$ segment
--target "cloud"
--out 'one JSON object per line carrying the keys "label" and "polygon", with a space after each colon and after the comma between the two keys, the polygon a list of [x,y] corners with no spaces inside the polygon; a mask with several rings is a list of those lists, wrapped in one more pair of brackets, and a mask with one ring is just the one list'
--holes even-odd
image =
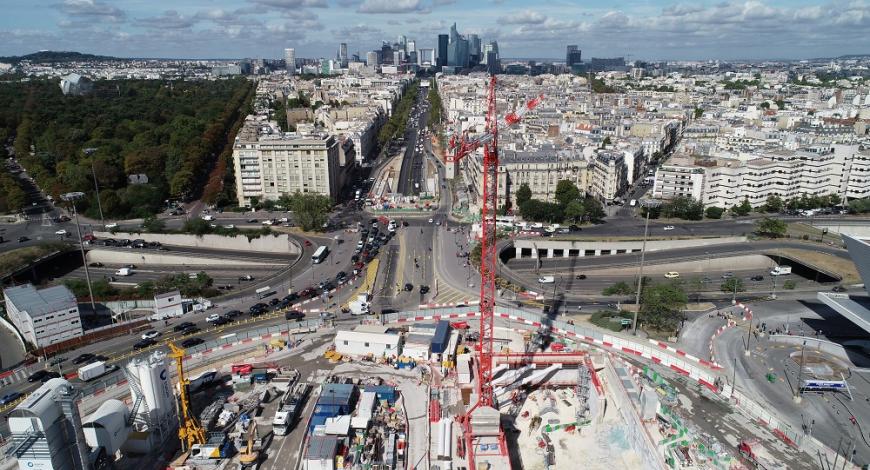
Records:
{"label": "cloud", "polygon": [[525,10],[516,13],[500,17],[499,22],[503,24],[541,24],[548,20],[546,16],[537,11],[531,10]]}
{"label": "cloud", "polygon": [[136,25],[152,29],[188,29],[195,25],[199,20],[194,17],[187,17],[180,15],[176,10],[166,10],[162,15],[154,17],[140,18],[135,21]]}
{"label": "cloud", "polygon": [[428,8],[419,0],[364,0],[358,7],[357,12],[361,13],[376,14],[393,14],[417,12],[429,12]]}
{"label": "cloud", "polygon": [[64,0],[63,2],[53,5],[62,13],[71,17],[82,19],[88,19],[97,20],[105,22],[120,23],[126,21],[126,13],[118,8],[97,0]]}
{"label": "cloud", "polygon": [[333,31],[335,36],[341,39],[353,38],[357,39],[374,38],[380,38],[384,37],[384,33],[381,29],[360,23],[356,25],[342,28]]}
{"label": "cloud", "polygon": [[320,8],[328,8],[328,4],[327,0],[248,0],[252,3],[268,7],[283,9],[293,9],[309,7]]}

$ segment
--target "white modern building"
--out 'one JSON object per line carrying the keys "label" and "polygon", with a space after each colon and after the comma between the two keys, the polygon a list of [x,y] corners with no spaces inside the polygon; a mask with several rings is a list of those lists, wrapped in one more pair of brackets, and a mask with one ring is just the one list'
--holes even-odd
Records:
{"label": "white modern building", "polygon": [[287,73],[290,75],[294,75],[296,71],[296,65],[295,48],[284,48],[284,55]]}
{"label": "white modern building", "polygon": [[389,331],[387,327],[376,325],[361,325],[351,331],[341,330],[336,333],[335,344],[336,352],[346,355],[355,356],[396,357],[400,355],[401,334]]}
{"label": "white modern building", "polygon": [[83,332],[77,301],[73,294],[66,286],[60,285],[38,290],[30,284],[3,289],[7,315],[26,341],[40,348],[74,338],[82,336]]}
{"label": "white modern building", "polygon": [[168,318],[181,316],[184,312],[182,297],[179,290],[175,290],[166,293],[155,295],[155,310],[156,318]]}
{"label": "white modern building", "polygon": [[653,191],[653,197],[659,199],[672,199],[676,197],[690,197],[698,201],[702,201],[704,197],[705,173],[704,168],[694,165],[694,161],[687,157],[673,157],[667,163],[660,166],[656,173]]}

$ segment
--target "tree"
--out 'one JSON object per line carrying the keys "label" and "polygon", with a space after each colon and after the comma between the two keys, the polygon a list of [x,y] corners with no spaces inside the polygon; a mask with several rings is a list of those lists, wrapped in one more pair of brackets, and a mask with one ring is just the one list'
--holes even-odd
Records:
{"label": "tree", "polygon": [[163,231],[165,227],[165,222],[161,219],[159,219],[154,216],[149,216],[144,219],[142,224],[142,228],[148,232],[153,233],[158,233]]}
{"label": "tree", "polygon": [[602,205],[598,200],[592,197],[586,197],[583,201],[585,212],[585,217],[590,221],[594,223],[600,222],[606,215]]}
{"label": "tree", "polygon": [[515,196],[517,207],[521,207],[524,202],[529,201],[532,197],[532,193],[530,188],[527,183],[522,183],[518,189]]}
{"label": "tree", "polygon": [[586,214],[585,210],[585,206],[582,201],[578,200],[574,200],[569,203],[565,209],[564,214],[566,219],[570,220],[573,224],[577,224],[578,222],[582,222],[583,218]]}
{"label": "tree", "polygon": [[208,222],[200,218],[193,218],[188,220],[187,220],[183,226],[182,231],[200,236],[211,232],[212,228]]}
{"label": "tree", "polygon": [[725,293],[743,292],[746,290],[742,279],[736,277],[732,277],[724,281],[720,286],[720,290]]}
{"label": "tree", "polygon": [[674,331],[682,317],[682,310],[688,301],[687,295],[679,283],[663,283],[647,286],[642,290],[640,314],[640,319],[646,327],[662,331]]}
{"label": "tree", "polygon": [[661,216],[662,210],[661,205],[652,206],[648,206],[642,205],[640,209],[640,216],[646,218],[649,212],[649,219],[657,219]]}
{"label": "tree", "polygon": [[783,221],[779,219],[768,217],[764,217],[756,221],[755,226],[755,232],[759,235],[774,238],[778,238],[784,236],[787,231],[787,224]]}
{"label": "tree", "polygon": [[739,205],[733,206],[731,210],[734,215],[739,216],[746,216],[751,212],[752,208],[747,198]]}
{"label": "tree", "polygon": [[304,231],[321,230],[328,219],[328,215],[332,208],[332,203],[330,198],[326,196],[312,193],[301,193],[297,192],[290,200],[290,209],[293,213],[295,220]]}
{"label": "tree", "polygon": [[783,200],[779,196],[775,195],[770,195],[766,200],[763,209],[767,212],[773,213],[777,213],[781,211],[784,205]]}
{"label": "tree", "polygon": [[634,291],[628,283],[624,281],[620,281],[602,290],[602,294],[606,296],[621,295],[631,295]]}
{"label": "tree", "polygon": [[611,138],[608,136],[606,136],[603,141],[602,144],[602,146],[606,147],[612,144]]}
{"label": "tree", "polygon": [[700,297],[701,293],[704,289],[705,285],[704,281],[700,278],[696,277],[692,277],[686,284],[686,287],[690,293],[694,293],[696,297],[696,302],[700,302]]}
{"label": "tree", "polygon": [[679,218],[687,220],[699,220],[703,219],[704,211],[703,204],[699,201],[697,201],[690,197],[678,196],[673,199],[668,203],[661,205],[661,212],[664,217],[669,218]]}
{"label": "tree", "polygon": [[781,99],[777,99],[775,102],[779,110],[781,110],[785,109],[785,102]]}
{"label": "tree", "polygon": [[725,210],[722,208],[714,206],[710,206],[705,209],[705,217],[713,219],[720,219],[722,216]]}
{"label": "tree", "polygon": [[557,202],[564,208],[571,202],[579,199],[581,195],[579,190],[574,183],[569,180],[560,180],[557,185],[554,196]]}
{"label": "tree", "polygon": [[705,109],[697,107],[694,110],[694,118],[696,119],[700,118],[703,114]]}
{"label": "tree", "polygon": [[770,107],[770,102],[766,101],[765,101],[761,103],[760,107],[765,110],[769,109]]}
{"label": "tree", "polygon": [[525,219],[538,222],[555,222],[563,220],[563,212],[562,207],[558,204],[541,201],[535,199],[531,199],[519,206],[521,215]]}
{"label": "tree", "polygon": [[865,213],[870,212],[870,198],[866,198],[862,199],[854,199],[849,202],[849,211],[853,213]]}

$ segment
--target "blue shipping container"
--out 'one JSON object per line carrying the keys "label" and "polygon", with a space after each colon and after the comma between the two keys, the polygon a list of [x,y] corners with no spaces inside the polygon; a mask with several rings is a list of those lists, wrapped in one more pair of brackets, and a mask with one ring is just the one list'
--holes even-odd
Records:
{"label": "blue shipping container", "polygon": [[394,404],[397,399],[397,393],[395,387],[383,385],[379,386],[366,386],[364,391],[370,392],[374,392],[378,400],[386,400],[390,404]]}
{"label": "blue shipping container", "polygon": [[431,342],[431,349],[433,353],[443,353],[445,350],[449,341],[450,335],[450,326],[448,321],[444,320],[440,320],[436,327],[435,333]]}

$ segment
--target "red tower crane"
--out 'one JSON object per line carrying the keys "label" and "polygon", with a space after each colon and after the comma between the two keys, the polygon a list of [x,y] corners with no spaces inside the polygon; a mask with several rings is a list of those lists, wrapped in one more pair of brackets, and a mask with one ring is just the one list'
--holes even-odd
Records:
{"label": "red tower crane", "polygon": [[[477,380],[478,402],[467,412],[465,420],[467,443],[471,443],[470,415],[477,407],[495,407],[492,384],[492,370],[494,309],[496,293],[496,220],[497,210],[498,132],[519,122],[527,112],[535,108],[543,98],[542,94],[526,102],[524,107],[508,114],[501,120],[497,120],[496,95],[496,78],[493,74],[489,79],[486,124],[486,131],[479,136],[468,138],[465,133],[451,137],[450,144],[454,154],[448,156],[448,161],[457,162],[482,146],[484,151],[483,164],[483,202],[481,222],[482,232],[481,240],[480,325],[480,340],[478,346],[478,369]],[[473,448],[467,449],[473,469]]]}

